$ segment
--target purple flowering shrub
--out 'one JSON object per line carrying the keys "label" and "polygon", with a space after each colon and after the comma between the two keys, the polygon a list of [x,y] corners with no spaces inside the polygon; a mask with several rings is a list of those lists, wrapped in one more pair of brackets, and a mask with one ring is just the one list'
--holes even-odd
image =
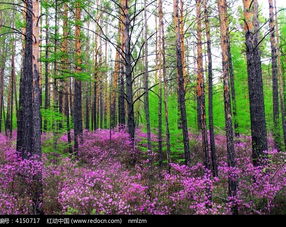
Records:
{"label": "purple flowering shrub", "polygon": [[16,151],[14,147],[16,145],[12,142],[15,140],[15,136],[10,140],[6,138],[0,134],[0,214],[27,214],[31,212],[32,208],[32,204],[31,200],[36,186],[37,188],[37,182],[36,178],[41,174],[43,169],[43,165],[39,158],[35,156],[30,158],[29,160],[25,159],[22,159],[20,155]]}
{"label": "purple flowering shrub", "polygon": [[[63,155],[62,152],[44,153],[40,162],[36,157],[24,161],[15,150],[15,134],[11,140],[0,134],[0,214],[31,214],[32,194],[36,187],[35,176],[42,174],[43,192],[43,206],[45,214],[156,214],[160,215],[169,214],[231,214],[231,208],[236,204],[240,214],[285,214],[286,207],[285,203],[286,169],[285,162],[286,158],[285,153],[271,149],[265,154],[268,158],[264,166],[254,167],[251,161],[251,143],[248,137],[241,137],[240,141],[235,144],[237,168],[229,168],[227,164],[225,145],[225,138],[221,135],[216,136],[219,167],[219,177],[212,177],[211,173],[203,166],[199,147],[199,137],[190,134],[191,139],[196,139],[198,143],[192,151],[197,160],[190,166],[174,163],[170,164],[170,171],[151,165],[148,155],[153,155],[153,160],[157,160],[157,151],[147,152],[139,148],[145,145],[146,134],[138,130],[134,147],[127,133],[121,130],[98,130],[94,132],[85,131],[83,137],[84,141],[80,146],[77,155],[67,154]],[[230,198],[227,193],[228,177],[237,180],[238,184],[237,196]],[[59,138],[60,143],[67,143],[66,136]],[[45,141],[51,137],[45,134],[41,140]],[[157,139],[153,134],[152,138],[155,143]]]}

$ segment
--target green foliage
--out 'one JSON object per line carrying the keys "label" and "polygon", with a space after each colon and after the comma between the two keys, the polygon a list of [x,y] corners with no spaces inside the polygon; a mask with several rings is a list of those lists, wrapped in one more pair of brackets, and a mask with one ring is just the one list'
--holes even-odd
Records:
{"label": "green foliage", "polygon": [[67,212],[66,210],[65,215],[74,215],[79,213],[79,210],[76,209],[71,207],[68,207]]}
{"label": "green foliage", "polygon": [[[42,108],[41,110],[42,122],[46,122],[47,124],[47,131],[52,131],[56,133],[62,133],[66,132],[67,128],[66,125],[66,117],[61,113],[51,108],[50,109],[46,109]],[[57,127],[60,123],[61,127]]]}

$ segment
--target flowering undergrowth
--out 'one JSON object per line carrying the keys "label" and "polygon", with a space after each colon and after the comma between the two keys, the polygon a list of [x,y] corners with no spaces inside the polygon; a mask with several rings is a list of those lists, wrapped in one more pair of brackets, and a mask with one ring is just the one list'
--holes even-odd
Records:
{"label": "flowering undergrowth", "polygon": [[[236,144],[237,168],[228,168],[225,149],[225,138],[217,135],[216,140],[219,158],[219,177],[212,177],[210,172],[204,168],[201,159],[189,167],[178,163],[172,163],[169,171],[151,165],[148,156],[153,155],[156,162],[157,154],[143,149],[146,135],[137,129],[136,147],[130,142],[128,134],[123,131],[98,130],[95,132],[84,131],[84,141],[80,146],[77,154],[69,154],[65,151],[44,152],[41,162],[36,156],[24,161],[15,150],[15,134],[10,140],[0,134],[0,214],[30,214],[32,209],[31,200],[36,187],[35,176],[41,174],[44,191],[43,205],[45,214],[188,214],[230,214],[233,204],[237,206],[240,214],[285,214],[286,158],[285,153],[272,149],[267,152],[268,160],[267,164],[261,167],[254,167],[251,162],[251,145],[249,137],[242,137]],[[228,177],[238,180],[238,191],[235,197],[227,197]],[[65,135],[59,139],[59,144],[67,144],[67,139]],[[194,156],[200,157],[200,149],[194,149]],[[43,139],[43,147],[50,136],[44,135]],[[152,135],[153,141],[157,141],[156,136]],[[198,140],[195,135],[189,137]]]}

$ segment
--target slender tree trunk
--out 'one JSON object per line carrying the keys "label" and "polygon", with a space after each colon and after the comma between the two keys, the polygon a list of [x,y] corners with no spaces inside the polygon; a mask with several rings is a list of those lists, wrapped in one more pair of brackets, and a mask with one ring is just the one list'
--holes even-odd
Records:
{"label": "slender tree trunk", "polygon": [[[45,16],[46,26],[45,43],[46,47],[45,52],[45,89],[45,103],[44,108],[47,110],[49,108],[50,104],[50,93],[49,76],[49,60],[48,62],[49,56],[49,33],[48,16],[48,8],[45,13],[46,14]],[[43,128],[46,133],[47,130],[47,125],[48,123],[46,119],[45,118]]]}
{"label": "slender tree trunk", "polygon": [[86,130],[90,130],[90,83],[88,82],[86,82],[86,93],[85,102],[86,100],[85,107],[85,128]]}
{"label": "slender tree trunk", "polygon": [[[234,135],[237,137],[239,137],[239,128],[237,116],[237,109],[236,100],[235,83],[235,77],[234,73],[232,60],[231,49],[230,44],[228,48],[229,61],[230,61],[229,65],[230,69],[229,68],[230,76],[230,87],[231,95],[232,111],[233,115],[234,129]],[[229,31],[228,32],[229,34]]]}
{"label": "slender tree trunk", "polygon": [[6,125],[5,127],[6,135],[7,136],[11,138],[12,138],[13,114],[13,110],[14,92],[13,94],[14,89],[15,71],[15,55],[14,42],[13,44],[11,60],[11,73],[9,81],[8,90],[7,106]]}
{"label": "slender tree trunk", "polygon": [[[68,77],[67,79],[65,75],[64,78],[63,85],[64,83],[63,91],[64,93],[62,98],[63,100],[63,104],[64,114],[66,117],[66,130],[68,141],[68,147],[69,153],[72,153],[71,136],[70,127],[71,129],[70,122],[70,113],[69,96],[69,92],[70,82]],[[63,65],[63,73],[68,73],[68,40],[69,30],[68,26],[69,26],[68,22],[69,8],[68,3],[64,3],[63,22],[63,33],[62,52],[64,53],[62,65]]]}
{"label": "slender tree trunk", "polygon": [[275,147],[279,150],[281,150],[280,126],[279,121],[279,93],[278,88],[279,90],[278,83],[278,64],[277,59],[278,61],[277,50],[277,41],[275,31],[274,9],[273,1],[274,0],[268,0],[269,6],[269,15],[270,21],[269,19],[270,35],[271,51],[272,71],[272,90],[273,98],[272,96],[273,102],[273,132]]}
{"label": "slender tree trunk", "polygon": [[[115,61],[115,63],[112,81],[112,89],[110,111],[110,118],[111,128],[114,128],[117,124],[117,110],[116,106],[119,89],[119,83],[118,83],[120,72],[120,54],[118,49],[116,52]],[[119,21],[118,28],[118,46],[120,46],[121,40],[121,33],[122,25],[121,21]]]}
{"label": "slender tree trunk", "polygon": [[252,156],[254,165],[261,165],[261,160],[264,156],[263,151],[267,151],[267,136],[265,116],[263,87],[262,74],[260,54],[258,43],[259,43],[257,29],[258,26],[256,22],[258,16],[254,9],[254,5],[258,2],[255,0],[254,1],[253,5],[251,0],[243,0],[244,8],[245,29],[246,49],[248,80],[250,107],[251,128],[252,144]]}
{"label": "slender tree trunk", "polygon": [[209,128],[210,148],[211,153],[212,173],[214,177],[219,175],[218,174],[218,170],[217,159],[215,143],[214,124],[213,119],[213,79],[212,58],[212,49],[211,44],[212,46],[211,39],[210,29],[209,18],[209,14],[208,9],[207,0],[204,0],[204,10],[205,24],[205,28],[207,43],[207,49],[208,69],[208,102]]}
{"label": "slender tree trunk", "polygon": [[[229,167],[236,167],[235,153],[234,148],[232,115],[231,102],[231,96],[229,86],[230,73],[229,68],[230,70],[229,63],[230,65],[229,52],[229,40],[228,25],[227,4],[226,0],[218,0],[218,4],[220,24],[221,38],[222,59],[223,77],[224,99],[225,121],[225,125],[227,144],[227,158]],[[237,194],[237,181],[230,176],[229,175],[228,184],[228,193],[230,197],[235,197]],[[237,206],[232,206],[232,214],[237,214],[238,212]]]}
{"label": "slender tree trunk", "polygon": [[98,129],[97,118],[97,83],[95,80],[94,85],[94,91],[93,106],[93,128],[94,130]]}
{"label": "slender tree trunk", "polygon": [[164,96],[163,103],[164,101],[165,121],[166,141],[166,153],[168,165],[171,163],[171,150],[170,139],[169,120],[168,101],[168,84],[167,79],[166,64],[165,45],[165,33],[164,28],[163,11],[162,0],[159,0],[158,8],[159,20],[159,43],[160,47],[159,51],[161,55],[159,59],[162,59],[162,66],[161,64],[162,69],[162,73],[164,85]]}
{"label": "slender tree trunk", "polygon": [[[81,81],[76,78],[74,80],[74,112],[73,110],[74,118],[74,148],[75,152],[77,152],[79,144],[79,142],[82,142],[82,134],[83,130],[82,121],[82,96],[81,98],[82,92],[82,85]],[[80,27],[78,24],[81,20],[81,8],[80,3],[76,3],[76,14],[75,12],[77,23],[75,33],[75,37],[76,43],[75,41],[76,57],[76,73],[80,73],[82,71],[81,66],[82,63],[81,58],[81,39],[80,35],[81,31]]]}
{"label": "slender tree trunk", "polygon": [[[286,148],[286,111],[285,106],[284,93],[285,81],[283,80],[283,76],[281,60],[281,52],[279,48],[277,48],[277,57],[278,71],[279,89],[279,94],[281,110],[282,120],[283,137],[284,143],[284,152]],[[277,13],[276,0],[274,0],[274,4],[275,26],[275,30],[277,42],[277,47],[279,47],[280,42],[279,31]]]}
{"label": "slender tree trunk", "polygon": [[[5,62],[4,61],[2,48],[0,48],[0,61],[1,65],[0,70],[0,134],[2,131],[2,110],[3,102],[4,86],[4,74],[5,68],[4,70],[5,64]],[[0,24],[3,24],[3,13],[4,12],[0,11]],[[2,45],[2,42],[1,43]]]}
{"label": "slender tree trunk", "polygon": [[203,70],[204,72],[203,64],[203,60],[202,39],[202,27],[201,25],[202,21],[202,17],[201,2],[202,1],[198,0],[196,2],[196,7],[197,29],[197,90],[198,102],[200,110],[200,114],[201,127],[202,143],[202,147],[204,154],[204,159],[205,157],[204,163],[206,168],[210,169],[211,168],[209,152],[208,145],[208,138],[206,124],[205,104],[204,85],[204,79]]}
{"label": "slender tree trunk", "polygon": [[103,85],[101,81],[100,87],[99,102],[99,119],[100,119],[99,123],[100,129],[103,129],[104,127],[104,105],[103,90]]}
{"label": "slender tree trunk", "polygon": [[185,97],[184,77],[183,70],[182,54],[181,47],[181,38],[180,29],[181,23],[179,19],[178,2],[180,0],[174,0],[174,18],[176,30],[176,50],[177,68],[178,90],[178,97],[181,116],[182,127],[183,133],[183,139],[184,147],[185,161],[186,165],[190,165],[190,153],[189,138],[188,133],[187,118],[186,114]]}
{"label": "slender tree trunk", "polygon": [[125,110],[125,83],[124,79],[125,73],[125,64],[122,62],[125,62],[124,58],[125,44],[125,40],[126,38],[124,34],[125,24],[124,22],[125,20],[124,4],[126,4],[125,0],[120,0],[120,6],[121,4],[120,13],[121,24],[120,29],[120,47],[121,55],[124,55],[120,57],[120,71],[118,84],[119,90],[118,110],[118,118],[119,124],[121,129],[125,128],[126,121],[125,120],[126,111]]}
{"label": "slender tree trunk", "polygon": [[4,100],[3,96],[4,92],[4,75],[5,67],[4,69],[5,64],[4,62],[0,69],[0,134],[2,131],[2,122],[3,118],[2,116],[4,104]]}
{"label": "slender tree trunk", "polygon": [[98,122],[97,114],[98,104],[97,106],[98,90],[98,81],[97,83],[98,77],[98,34],[96,34],[95,37],[95,41],[94,58],[94,73],[93,77],[94,81],[93,86],[93,93],[94,91],[93,98],[92,112],[93,120],[93,130],[97,130],[98,128],[97,120]]}
{"label": "slender tree trunk", "polygon": [[155,50],[156,56],[155,64],[157,69],[155,73],[155,80],[156,84],[158,80],[159,85],[158,92],[158,153],[159,163],[159,167],[162,167],[163,163],[163,148],[162,119],[162,103],[163,99],[162,94],[163,90],[162,83],[162,66],[161,47],[161,34],[160,30],[158,33],[158,19],[159,18],[155,17],[155,22],[156,42],[156,46]]}
{"label": "slender tree trunk", "polygon": [[151,141],[151,128],[150,121],[149,102],[149,85],[148,58],[148,25],[147,10],[146,5],[147,7],[147,0],[144,0],[144,27],[145,51],[144,65],[145,69],[144,76],[144,110],[146,122],[147,136],[147,148],[150,152],[152,150]]}

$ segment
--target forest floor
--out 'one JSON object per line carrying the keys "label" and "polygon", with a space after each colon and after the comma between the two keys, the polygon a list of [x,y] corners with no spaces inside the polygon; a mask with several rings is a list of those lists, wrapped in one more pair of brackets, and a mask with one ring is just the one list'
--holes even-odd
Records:
{"label": "forest floor", "polygon": [[[261,167],[253,167],[251,160],[251,147],[250,138],[246,136],[240,138],[235,144],[237,168],[229,168],[227,164],[224,136],[217,135],[216,140],[219,168],[219,177],[213,177],[203,164],[203,156],[199,136],[190,133],[192,158],[191,166],[186,166],[181,162],[183,155],[180,153],[173,155],[169,172],[166,163],[160,169],[158,165],[158,152],[146,152],[146,134],[138,129],[134,147],[130,141],[128,134],[122,131],[98,130],[94,132],[84,131],[83,142],[79,148],[77,154],[69,154],[68,149],[67,136],[63,135],[55,140],[55,134],[45,134],[42,138],[43,149],[42,163],[36,159],[22,160],[15,150],[15,132],[11,140],[0,134],[0,214],[31,214],[31,202],[32,194],[35,189],[34,178],[38,173],[42,173],[44,190],[43,205],[45,214],[190,214],[231,214],[231,208],[236,207],[240,214],[286,214],[286,154],[272,149],[267,152],[269,162]],[[238,181],[237,196],[228,197],[228,178]],[[154,151],[156,149],[156,137],[152,135]]]}

